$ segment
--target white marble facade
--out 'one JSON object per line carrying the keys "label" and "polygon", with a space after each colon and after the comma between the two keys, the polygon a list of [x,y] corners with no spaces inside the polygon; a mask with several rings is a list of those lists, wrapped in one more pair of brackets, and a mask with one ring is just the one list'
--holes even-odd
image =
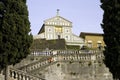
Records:
{"label": "white marble facade", "polygon": [[55,39],[65,39],[67,45],[80,45],[78,46],[82,47],[84,43],[84,39],[83,39],[76,35],[72,33],[72,22],[60,16],[59,15],[58,11],[57,10],[57,15],[56,16],[51,18],[44,21],[43,25],[40,30],[37,36],[36,34],[34,37],[34,39],[44,39],[48,40]]}

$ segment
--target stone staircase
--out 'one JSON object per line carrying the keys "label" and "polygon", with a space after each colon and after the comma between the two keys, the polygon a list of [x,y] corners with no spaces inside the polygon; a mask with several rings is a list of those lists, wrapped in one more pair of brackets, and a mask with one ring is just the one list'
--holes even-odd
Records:
{"label": "stone staircase", "polygon": [[41,68],[41,69],[50,65],[56,62],[61,61],[72,61],[70,60],[75,61],[91,61],[92,60],[93,61],[98,60],[102,60],[104,57],[102,52],[100,51],[90,51],[88,52],[84,51],[70,50],[59,50],[55,53],[57,54],[55,54],[52,52],[54,55],[49,54],[51,55],[50,56],[46,58],[42,59],[39,60],[32,63],[26,65],[22,67],[19,67],[18,69],[26,72],[30,72]]}
{"label": "stone staircase", "polygon": [[9,74],[10,78],[16,80],[45,80],[35,75],[26,73],[26,72],[19,70],[11,68],[10,67]]}
{"label": "stone staircase", "polygon": [[[57,62],[61,62],[64,61],[62,62],[68,61],[66,62],[75,61],[94,61],[92,62],[96,61],[101,60],[104,58],[102,51],[88,51],[72,50],[59,50],[57,51],[49,52],[48,51],[49,55],[47,53],[44,55],[47,55],[47,58],[42,59],[44,58],[42,58],[39,60],[33,62],[29,64],[23,66],[16,69],[14,68],[10,68],[9,73],[10,79],[17,80],[45,80],[44,77],[43,73],[42,75],[42,70],[48,67],[57,63]],[[36,52],[35,54],[38,58],[39,56],[39,54],[38,56]],[[36,71],[40,70],[39,71],[39,72]],[[33,53],[32,56],[34,55]],[[39,51],[38,53],[40,53]],[[0,80],[2,80],[1,78]]]}

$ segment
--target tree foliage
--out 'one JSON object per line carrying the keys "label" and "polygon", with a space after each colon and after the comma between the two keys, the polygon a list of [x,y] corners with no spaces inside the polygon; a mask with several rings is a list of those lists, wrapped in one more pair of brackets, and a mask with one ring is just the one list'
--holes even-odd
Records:
{"label": "tree foliage", "polygon": [[107,67],[109,67],[110,70],[113,75],[113,76],[115,79],[119,79],[120,80],[120,0],[101,0],[101,4],[102,3],[101,7],[104,11],[103,19],[103,23],[101,24],[104,32],[104,40],[106,45],[104,53],[105,57],[105,60],[104,61]]}
{"label": "tree foliage", "polygon": [[30,31],[30,23],[28,19],[28,13],[26,4],[26,0],[0,0],[0,69],[2,69],[6,67],[8,65],[15,64],[19,62],[24,58],[30,53],[29,47],[31,46],[32,40],[32,35],[30,33],[31,29]]}

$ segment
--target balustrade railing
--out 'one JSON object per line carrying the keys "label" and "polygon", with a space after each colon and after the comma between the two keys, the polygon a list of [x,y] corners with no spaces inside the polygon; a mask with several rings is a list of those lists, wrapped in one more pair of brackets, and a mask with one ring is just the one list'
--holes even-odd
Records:
{"label": "balustrade railing", "polygon": [[34,56],[42,56],[42,55],[46,56],[50,56],[58,54],[92,54],[101,53],[103,51],[99,50],[46,50],[40,51],[42,50],[31,50],[31,55]]}
{"label": "balustrade railing", "polygon": [[91,50],[87,51],[81,50],[58,50],[52,51],[48,50],[50,51],[41,51],[43,52],[37,51],[33,51],[31,52],[33,56],[38,56],[40,55],[49,56],[47,55],[51,56],[47,58],[42,60],[36,61],[32,63],[19,68],[20,70],[15,69],[11,68],[10,67],[9,73],[10,77],[16,80],[46,80],[41,78],[40,78],[34,75],[28,74],[29,71],[32,71],[42,67],[46,65],[50,65],[48,64],[53,63],[59,61],[72,61],[70,60],[75,61],[94,61],[98,59],[102,59],[104,58],[103,53],[104,52],[100,51],[95,50],[97,51]]}
{"label": "balustrade railing", "polygon": [[15,80],[46,80],[44,79],[40,78],[34,75],[31,75],[23,71],[11,68],[10,67],[9,74],[10,78],[14,79]]}
{"label": "balustrade railing", "polygon": [[53,62],[60,61],[71,61],[69,60],[76,61],[94,61],[98,59],[103,59],[103,55],[102,51],[99,51],[95,50],[97,51],[89,50],[91,51],[77,50],[55,50],[57,51],[52,51],[48,52],[50,51],[46,52],[45,56],[46,55],[50,54],[51,57],[41,60],[37,61],[22,67],[20,69],[27,72],[37,69],[43,66],[48,65]]}
{"label": "balustrade railing", "polygon": [[31,56],[49,56],[53,54],[53,51],[51,50],[41,50],[37,49],[33,50],[31,48]]}

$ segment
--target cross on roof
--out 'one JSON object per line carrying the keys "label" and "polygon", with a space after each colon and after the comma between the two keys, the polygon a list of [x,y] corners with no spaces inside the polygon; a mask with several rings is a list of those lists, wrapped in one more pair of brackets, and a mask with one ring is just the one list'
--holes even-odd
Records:
{"label": "cross on roof", "polygon": [[57,9],[57,16],[59,16],[59,11],[61,10]]}

